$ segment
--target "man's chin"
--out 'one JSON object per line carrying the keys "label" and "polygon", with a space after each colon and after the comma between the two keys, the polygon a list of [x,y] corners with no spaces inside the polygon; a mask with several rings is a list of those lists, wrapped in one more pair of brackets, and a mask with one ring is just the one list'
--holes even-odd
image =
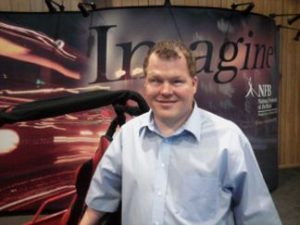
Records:
{"label": "man's chin", "polygon": [[170,112],[164,112],[166,113],[159,112],[161,113],[157,113],[155,114],[157,118],[158,118],[162,121],[176,121],[176,118],[174,114]]}

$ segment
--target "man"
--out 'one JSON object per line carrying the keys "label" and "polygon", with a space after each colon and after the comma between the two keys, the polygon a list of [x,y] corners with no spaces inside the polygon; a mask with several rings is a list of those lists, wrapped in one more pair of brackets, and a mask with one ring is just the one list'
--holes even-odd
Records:
{"label": "man", "polygon": [[119,131],[101,161],[94,175],[86,200],[88,207],[81,224],[94,224],[106,212],[115,212],[122,199],[122,225],[144,225],[148,224],[167,225],[185,224],[190,225],[277,225],[281,223],[257,163],[249,142],[245,136],[237,126],[231,122],[199,108],[193,99],[197,89],[198,79],[196,75],[195,63],[190,52],[181,42],[171,41],[163,41],[155,45],[149,52],[144,63],[145,78],[144,89],[144,95],[152,111],[128,121]]}

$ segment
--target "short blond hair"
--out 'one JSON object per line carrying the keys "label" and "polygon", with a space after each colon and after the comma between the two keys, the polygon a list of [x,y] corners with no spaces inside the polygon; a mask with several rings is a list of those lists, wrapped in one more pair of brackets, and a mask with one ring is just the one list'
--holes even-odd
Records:
{"label": "short blond hair", "polygon": [[143,68],[145,76],[147,76],[147,68],[149,63],[149,59],[152,53],[154,53],[158,55],[160,59],[167,59],[165,60],[180,58],[179,54],[182,53],[184,56],[186,60],[188,69],[191,77],[194,77],[196,74],[196,65],[195,60],[189,48],[186,47],[183,42],[174,40],[164,40],[166,41],[161,41],[156,43],[152,48],[150,48],[144,60]]}

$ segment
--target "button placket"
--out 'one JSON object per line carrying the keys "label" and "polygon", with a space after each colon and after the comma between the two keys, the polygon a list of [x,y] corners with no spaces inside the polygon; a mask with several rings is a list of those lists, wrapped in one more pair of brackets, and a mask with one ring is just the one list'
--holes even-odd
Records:
{"label": "button placket", "polygon": [[156,169],[155,186],[154,184],[155,189],[155,193],[153,201],[152,221],[155,221],[154,224],[158,223],[159,224],[163,224],[164,219],[165,203],[165,195],[167,187],[168,177],[168,171],[167,171],[169,159],[170,147],[170,140],[166,139],[163,139],[158,152],[158,157]]}

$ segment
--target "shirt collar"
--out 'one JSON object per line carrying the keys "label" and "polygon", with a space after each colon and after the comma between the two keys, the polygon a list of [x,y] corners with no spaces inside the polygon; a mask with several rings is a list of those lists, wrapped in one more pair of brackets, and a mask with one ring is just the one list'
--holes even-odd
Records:
{"label": "shirt collar", "polygon": [[200,109],[195,101],[194,106],[192,113],[186,122],[181,128],[189,132],[196,138],[198,142],[200,142],[201,132],[202,123],[203,119],[200,115]]}
{"label": "shirt collar", "polygon": [[[202,119],[200,115],[200,109],[195,101],[193,110],[190,116],[186,122],[175,132],[173,136],[178,135],[185,131],[191,134],[196,138],[199,143],[200,140]],[[144,117],[141,124],[139,133],[145,132],[147,129],[158,134],[159,134],[159,132],[155,125],[153,117],[153,111],[151,110],[149,111],[143,115]]]}

